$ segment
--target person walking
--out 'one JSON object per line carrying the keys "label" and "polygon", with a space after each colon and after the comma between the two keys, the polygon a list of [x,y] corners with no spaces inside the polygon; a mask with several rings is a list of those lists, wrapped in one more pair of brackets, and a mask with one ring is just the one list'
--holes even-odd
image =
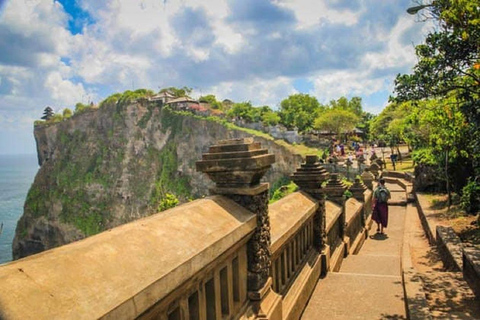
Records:
{"label": "person walking", "polygon": [[373,209],[372,218],[377,224],[377,233],[384,234],[384,228],[387,228],[388,222],[388,200],[391,196],[390,191],[386,188],[385,183],[385,179],[381,178],[373,194]]}

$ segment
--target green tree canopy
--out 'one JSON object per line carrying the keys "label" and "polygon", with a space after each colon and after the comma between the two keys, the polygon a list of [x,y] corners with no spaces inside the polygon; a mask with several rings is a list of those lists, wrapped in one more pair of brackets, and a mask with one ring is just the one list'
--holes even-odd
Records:
{"label": "green tree canopy", "polygon": [[330,109],[321,114],[315,121],[314,128],[318,130],[324,130],[334,132],[338,138],[342,134],[353,130],[360,119],[357,115],[350,111],[337,108],[338,109]]}
{"label": "green tree canopy", "polygon": [[329,107],[333,109],[337,109],[346,110],[351,112],[355,114],[359,117],[362,117],[363,113],[362,103],[362,99],[359,97],[354,97],[349,101],[346,97],[342,96],[337,100],[331,100],[329,104]]}
{"label": "green tree canopy", "polygon": [[316,98],[306,94],[294,94],[283,100],[280,105],[279,115],[281,119],[281,123],[285,126],[290,129],[297,127],[300,132],[308,131],[313,128],[315,119],[324,109],[317,100]]}

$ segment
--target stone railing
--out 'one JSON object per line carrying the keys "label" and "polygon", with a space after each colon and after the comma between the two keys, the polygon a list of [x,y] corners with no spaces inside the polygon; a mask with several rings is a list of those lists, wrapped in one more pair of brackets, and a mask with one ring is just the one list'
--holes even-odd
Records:
{"label": "stone railing", "polygon": [[[291,177],[301,190],[269,206],[268,201],[268,185],[259,182],[274,161],[274,156],[249,139],[223,141],[211,147],[197,164],[197,169],[207,174],[215,183],[210,196],[116,228],[77,242],[0,266],[0,319],[51,319],[56,318],[147,319],[298,319],[318,280],[330,270],[337,271],[344,258],[365,234],[366,207],[361,200],[350,199],[345,205],[343,194],[345,189],[334,174],[323,189],[321,184],[328,180],[328,174],[314,156],[307,156],[307,160]],[[359,188],[363,197],[367,202],[372,193]]]}
{"label": "stone railing", "polygon": [[219,196],[198,200],[153,216],[124,225],[80,241],[0,266],[0,319],[57,319],[76,318],[93,319],[97,318],[126,319],[152,317],[171,319],[190,314],[210,315],[213,311],[217,316],[237,313],[247,301],[246,286],[247,259],[246,244],[256,228],[255,215],[228,199]]}

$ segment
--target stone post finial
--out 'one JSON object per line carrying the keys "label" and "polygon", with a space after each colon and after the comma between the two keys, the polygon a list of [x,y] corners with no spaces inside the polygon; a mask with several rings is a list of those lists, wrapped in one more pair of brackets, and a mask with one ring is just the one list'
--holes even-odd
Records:
{"label": "stone post finial", "polygon": [[377,153],[373,153],[370,157],[370,161],[372,161],[378,158],[376,154]]}
{"label": "stone post finial", "polygon": [[254,306],[254,312],[260,317],[279,308],[281,299],[273,292],[269,275],[271,264],[271,254],[270,247],[271,243],[270,224],[268,212],[268,183],[260,183],[260,180],[275,161],[275,157],[265,149],[261,149],[260,143],[254,142],[252,137],[243,139],[223,140],[209,148],[209,152],[202,155],[202,160],[196,162],[197,170],[205,173],[215,182],[216,187],[209,191],[213,194],[220,194],[230,199],[257,215],[257,225],[253,234],[247,244],[247,285],[248,295]]}
{"label": "stone post finial", "polygon": [[325,188],[325,192],[327,195],[327,197],[338,204],[343,205],[345,201],[345,199],[344,194],[347,189],[346,185],[341,181],[339,179],[339,174],[337,173],[333,173],[331,174],[330,175],[330,179],[327,184]]}
{"label": "stone post finial", "polygon": [[328,173],[323,166],[318,163],[318,157],[315,155],[306,155],[306,163],[301,165],[291,177],[291,178],[300,188],[302,190],[313,195],[317,191],[321,190],[321,186],[323,182],[327,180],[329,174]]}
{"label": "stone post finial", "polygon": [[216,184],[216,188],[213,193],[223,193],[229,188],[232,194],[241,191],[237,189],[256,187],[260,185],[260,180],[275,161],[275,156],[268,153],[267,149],[261,149],[260,143],[254,142],[252,138],[245,138],[241,139],[222,140],[209,148],[209,152],[202,155],[202,160],[196,162],[197,171],[205,172]]}
{"label": "stone post finial", "polygon": [[361,202],[364,202],[364,193],[367,188],[361,181],[359,178],[355,178],[355,182],[354,183],[349,189],[355,199]]}
{"label": "stone post finial", "polygon": [[361,174],[361,178],[365,185],[371,190],[373,190],[373,181],[375,180],[375,176],[372,174],[368,168],[365,168],[365,171]]}

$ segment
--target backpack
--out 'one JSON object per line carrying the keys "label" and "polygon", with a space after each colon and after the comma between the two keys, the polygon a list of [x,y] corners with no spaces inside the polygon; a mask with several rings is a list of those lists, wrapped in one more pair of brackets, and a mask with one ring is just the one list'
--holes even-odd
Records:
{"label": "backpack", "polygon": [[378,191],[377,197],[377,201],[380,203],[387,203],[388,199],[388,191],[384,188],[380,188]]}

